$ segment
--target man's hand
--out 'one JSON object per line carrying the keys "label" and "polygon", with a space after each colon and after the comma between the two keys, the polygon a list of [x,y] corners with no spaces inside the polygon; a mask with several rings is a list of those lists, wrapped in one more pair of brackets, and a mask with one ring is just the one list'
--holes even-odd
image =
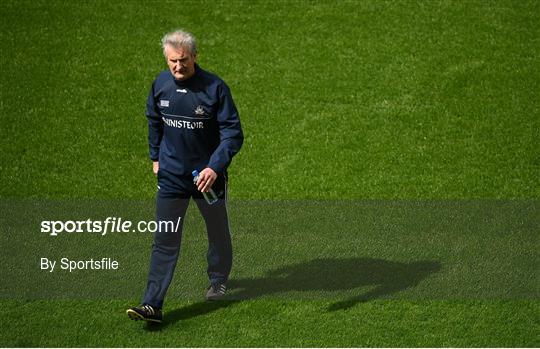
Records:
{"label": "man's hand", "polygon": [[153,161],[153,171],[154,175],[157,175],[159,168],[159,162],[157,161]]}
{"label": "man's hand", "polygon": [[217,176],[216,172],[212,169],[207,167],[208,168],[206,168],[200,172],[197,183],[197,189],[202,192],[208,192],[217,178]]}

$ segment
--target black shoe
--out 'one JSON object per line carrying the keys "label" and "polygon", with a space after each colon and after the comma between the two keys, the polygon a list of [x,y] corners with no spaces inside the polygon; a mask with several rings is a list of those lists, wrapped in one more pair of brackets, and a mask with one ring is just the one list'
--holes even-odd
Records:
{"label": "black shoe", "polygon": [[129,318],[136,321],[141,320],[152,322],[161,323],[163,317],[161,309],[156,308],[149,305],[142,305],[138,307],[133,307],[127,310],[126,312]]}
{"label": "black shoe", "polygon": [[206,291],[206,295],[205,297],[207,301],[211,301],[218,300],[222,299],[225,295],[227,290],[226,284],[224,283],[216,283],[218,284],[213,284],[208,287]]}

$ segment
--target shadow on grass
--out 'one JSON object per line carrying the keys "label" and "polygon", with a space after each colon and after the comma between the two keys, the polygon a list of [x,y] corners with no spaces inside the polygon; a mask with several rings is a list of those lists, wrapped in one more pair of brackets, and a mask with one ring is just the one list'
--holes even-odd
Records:
{"label": "shadow on grass", "polygon": [[403,263],[371,258],[319,258],[308,262],[285,266],[277,269],[268,271],[265,276],[260,278],[231,280],[228,285],[234,292],[233,299],[250,299],[262,296],[294,291],[305,292],[322,291],[326,292],[352,290],[361,287],[372,286],[371,290],[365,293],[361,293],[330,305],[328,310],[332,311],[350,308],[358,303],[365,302],[396,293],[415,286],[431,274],[437,272],[441,269],[440,263],[435,261],[419,261],[408,263]]}
{"label": "shadow on grass", "polygon": [[178,321],[204,315],[232,305],[246,299],[252,299],[269,295],[293,291],[305,292],[322,291],[326,292],[352,290],[362,287],[371,286],[371,290],[334,303],[327,307],[329,311],[345,310],[358,304],[396,293],[415,286],[431,274],[438,272],[441,268],[441,263],[434,261],[419,261],[408,263],[394,262],[380,259],[366,258],[320,258],[304,263],[295,264],[268,271],[264,277],[256,278],[230,280],[228,285],[231,292],[227,300],[211,302],[200,302],[176,309],[166,314],[162,325],[147,325],[147,331],[159,330]]}
{"label": "shadow on grass", "polygon": [[162,324],[151,323],[147,323],[145,327],[146,331],[158,331],[181,320],[185,320],[213,312],[223,308],[226,308],[240,301],[236,300],[222,300],[224,301],[204,302],[199,302],[180,308],[178,308],[166,313]]}

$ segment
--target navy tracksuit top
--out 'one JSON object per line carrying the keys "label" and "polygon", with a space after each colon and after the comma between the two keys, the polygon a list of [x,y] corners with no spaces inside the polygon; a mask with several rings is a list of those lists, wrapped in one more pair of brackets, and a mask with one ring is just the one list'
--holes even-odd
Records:
{"label": "navy tracksuit top", "polygon": [[225,82],[215,75],[206,71],[195,65],[195,74],[190,78],[184,81],[175,80],[171,72],[167,70],[159,74],[153,83],[147,101],[147,113],[149,132],[148,136],[151,161],[159,161],[160,168],[181,176],[190,176],[193,170],[200,171],[206,167],[210,167],[219,175],[227,176],[227,169],[231,162],[232,158],[241,148],[243,141],[243,134],[237,110],[228,87]]}

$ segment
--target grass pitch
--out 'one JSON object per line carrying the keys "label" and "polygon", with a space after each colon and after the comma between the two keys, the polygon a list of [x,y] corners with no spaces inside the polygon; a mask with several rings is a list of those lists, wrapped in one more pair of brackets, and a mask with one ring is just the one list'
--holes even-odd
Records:
{"label": "grass pitch", "polygon": [[[124,301],[41,301],[30,302],[4,301],[8,309],[4,317],[6,324],[3,331],[3,343],[10,346],[76,347],[80,346],[181,347],[204,346],[242,347],[273,346],[309,347],[376,346],[402,347],[410,345],[429,347],[437,346],[450,347],[538,346],[538,340],[532,340],[538,332],[538,326],[528,327],[523,324],[536,322],[534,313],[540,311],[537,301],[373,301],[353,310],[337,312],[327,312],[327,301],[280,301],[276,300],[233,302],[214,304],[175,301],[171,302],[172,311],[166,324],[158,327],[146,326],[139,323],[126,323],[126,318],[110,314],[121,314],[128,303]],[[21,317],[25,318],[24,326],[18,326]],[[46,318],[35,314],[49,314]]]}
{"label": "grass pitch", "polygon": [[[538,338],[538,184],[540,3],[536,1],[499,1],[457,1],[229,2],[121,2],[5,1],[0,4],[2,49],[0,146],[2,151],[0,196],[2,205],[2,269],[0,346],[540,346]],[[165,326],[151,329],[128,321],[124,309],[137,302],[143,287],[151,236],[93,238],[74,236],[53,240],[40,235],[38,221],[48,213],[51,219],[81,212],[56,205],[59,200],[97,200],[110,205],[113,200],[152,200],[156,187],[147,155],[145,101],[152,79],[166,66],[158,43],[163,33],[179,26],[192,31],[200,41],[200,65],[228,81],[240,113],[247,140],[230,169],[233,225],[236,257],[233,278],[238,288],[227,303],[203,304],[198,298],[204,284],[204,236],[196,212],[190,211],[182,257],[168,300]],[[108,252],[133,265],[119,276],[112,274],[47,275],[38,272],[38,257],[66,253],[75,259]],[[302,288],[315,280],[309,273],[336,278],[334,289]],[[265,294],[274,271],[298,276]],[[348,273],[358,263],[364,285],[347,285]],[[417,282],[409,282],[424,269],[406,270],[419,261],[428,262],[428,273]],[[373,292],[382,283],[386,292]]]}

